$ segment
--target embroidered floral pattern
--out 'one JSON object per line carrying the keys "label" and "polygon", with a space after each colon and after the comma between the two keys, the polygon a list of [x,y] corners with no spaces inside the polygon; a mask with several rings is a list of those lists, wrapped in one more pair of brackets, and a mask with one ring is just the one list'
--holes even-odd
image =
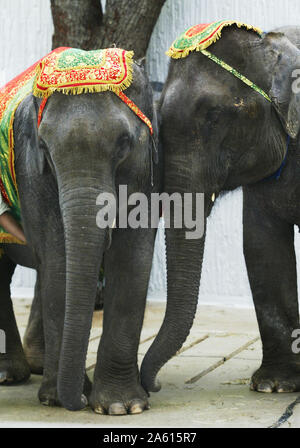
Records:
{"label": "embroidered floral pattern", "polygon": [[37,73],[33,92],[35,96],[48,97],[55,91],[59,91],[65,94],[77,94],[91,92],[100,92],[108,90],[116,92],[123,90],[130,86],[132,79],[132,64],[133,52],[115,48],[100,50],[87,51],[70,48],[59,54],[53,53],[42,59],[37,69]]}

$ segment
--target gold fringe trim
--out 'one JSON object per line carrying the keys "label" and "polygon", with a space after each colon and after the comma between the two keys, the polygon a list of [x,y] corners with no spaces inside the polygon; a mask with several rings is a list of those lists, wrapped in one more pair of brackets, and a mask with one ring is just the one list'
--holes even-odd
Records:
{"label": "gold fringe trim", "polygon": [[58,87],[50,87],[44,92],[40,90],[37,86],[37,81],[41,71],[41,67],[39,66],[37,67],[37,71],[33,87],[33,92],[32,92],[35,97],[45,98],[49,98],[54,92],[58,92],[62,93],[66,95],[78,95],[86,93],[96,93],[108,91],[111,91],[115,93],[125,90],[131,86],[133,79],[133,61],[134,51],[127,51],[125,57],[127,69],[127,76],[125,80],[119,85],[109,84],[97,84],[88,86],[84,85],[80,86],[71,86],[62,88]]}
{"label": "gold fringe trim", "polygon": [[[7,244],[10,243],[18,244],[22,245],[26,245],[27,244],[23,242],[12,235],[5,233],[0,234],[0,244],[3,243]],[[0,251],[2,250],[4,249],[0,249]]]}
{"label": "gold fringe trim", "polygon": [[[17,109],[20,104],[23,100],[24,98],[17,103],[10,120],[8,133],[9,139],[9,168],[11,176],[12,179],[15,187],[18,202],[19,200],[19,195],[18,188],[16,180],[15,168],[15,164],[14,143],[14,136],[13,127],[15,115]],[[1,235],[0,237],[0,243],[1,241]]]}
{"label": "gold fringe trim", "polygon": [[241,22],[229,21],[225,21],[222,27],[217,31],[214,34],[209,40],[204,43],[199,43],[192,45],[194,46],[189,47],[184,50],[179,50],[174,48],[173,46],[176,40],[165,54],[174,59],[179,59],[187,57],[191,52],[196,51],[201,51],[207,49],[211,45],[215,43],[221,38],[223,29],[228,26],[236,25],[239,28],[245,27],[248,30],[252,30],[256,32],[261,35],[263,33],[261,29],[257,27],[253,27],[252,25],[245,24]]}

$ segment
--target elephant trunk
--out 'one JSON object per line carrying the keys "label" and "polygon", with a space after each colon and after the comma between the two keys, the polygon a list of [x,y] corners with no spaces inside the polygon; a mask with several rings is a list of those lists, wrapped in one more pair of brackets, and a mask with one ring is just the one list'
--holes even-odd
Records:
{"label": "elephant trunk", "polygon": [[[187,228],[178,229],[172,228],[172,218],[171,227],[166,230],[167,272],[167,306],[163,323],[157,336],[144,358],[141,369],[141,380],[145,390],[155,392],[160,389],[160,384],[156,380],[156,376],[161,367],[179,351],[188,336],[193,323],[197,307],[200,280],[203,256],[205,236],[199,239],[186,239]],[[172,167],[173,163],[170,159],[168,169],[172,168],[166,175],[166,191],[170,194],[176,192],[183,194],[194,190],[196,184],[191,177],[191,170],[185,159],[181,161],[181,177],[178,172],[177,166]],[[193,204],[193,216],[195,216],[195,208]],[[202,217],[206,222],[206,217]],[[201,186],[198,191],[201,192]]]}
{"label": "elephant trunk", "polygon": [[[85,374],[85,364],[94,307],[94,301],[101,262],[108,231],[99,229],[96,224],[96,216],[97,212],[96,201],[99,191],[95,188],[83,185],[60,191],[60,200],[65,233],[66,261],[66,298],[64,326],[58,376],[58,396],[62,406],[69,410],[79,410],[86,406],[87,400],[83,393]],[[88,183],[87,180],[82,180],[81,184]]]}
{"label": "elephant trunk", "polygon": [[193,323],[197,307],[201,269],[203,255],[204,239],[200,240],[185,240],[182,230],[168,229],[166,233],[167,261],[167,289],[168,293],[166,313],[162,326],[156,338],[146,354],[141,367],[141,375],[143,387],[149,392],[156,392],[160,390],[160,384],[156,380],[156,376],[161,367],[179,351],[188,336]]}

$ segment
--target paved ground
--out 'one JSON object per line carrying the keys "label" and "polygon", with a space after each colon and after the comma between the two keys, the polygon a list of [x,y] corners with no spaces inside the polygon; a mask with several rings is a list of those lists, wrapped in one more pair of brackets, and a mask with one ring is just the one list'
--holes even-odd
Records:
{"label": "paved ground", "polygon": [[[159,393],[150,395],[151,410],[140,415],[115,417],[96,415],[89,409],[74,413],[58,408],[50,408],[40,405],[37,398],[37,392],[42,379],[33,375],[27,384],[0,388],[0,426],[70,426],[123,427],[195,427],[199,428],[218,427],[269,427],[275,424],[285,412],[288,406],[296,400],[299,394],[258,394],[249,390],[249,380],[252,373],[260,365],[261,348],[255,316],[252,310],[200,306],[192,331],[182,350],[161,370],[159,377],[163,387]],[[145,322],[139,350],[139,359],[141,360],[155,336],[163,318],[164,308],[162,304],[149,303],[147,308]],[[90,342],[87,364],[88,372],[92,376],[101,329],[102,313],[96,311]],[[26,301],[18,301],[16,309],[19,328],[24,333],[30,307]],[[300,403],[288,420],[281,423],[279,427],[300,427]]]}

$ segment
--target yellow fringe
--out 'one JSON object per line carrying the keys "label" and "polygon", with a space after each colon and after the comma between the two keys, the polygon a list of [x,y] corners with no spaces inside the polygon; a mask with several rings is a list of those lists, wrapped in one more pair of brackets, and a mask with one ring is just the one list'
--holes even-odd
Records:
{"label": "yellow fringe", "polygon": [[18,107],[23,100],[22,98],[16,105],[16,106],[11,117],[9,125],[9,131],[8,129],[9,135],[9,167],[10,171],[11,171],[11,166],[13,171],[13,172],[10,172],[11,178],[12,178],[15,188],[18,200],[19,202],[19,195],[18,188],[16,180],[15,167],[15,163],[14,144],[14,140],[13,125],[16,111]]}
{"label": "yellow fringe", "polygon": [[235,25],[239,28],[245,27],[248,30],[252,30],[262,35],[262,29],[240,22],[230,21],[226,21],[223,25],[209,40],[204,43],[198,43],[182,51],[173,48],[173,44],[170,48],[165,54],[174,59],[178,59],[187,57],[191,52],[196,51],[201,51],[207,49],[211,45],[215,43],[221,38],[222,32],[224,27]]}
{"label": "yellow fringe", "polygon": [[[0,244],[3,243],[7,244],[10,243],[18,244],[22,245],[26,245],[27,244],[23,242],[12,235],[5,233],[0,233]],[[0,253],[2,251],[3,249],[0,249]]]}
{"label": "yellow fringe", "polygon": [[88,86],[84,85],[80,86],[72,86],[63,88],[57,87],[50,87],[44,92],[40,91],[37,87],[37,82],[41,69],[38,65],[37,71],[33,87],[33,95],[37,97],[45,98],[49,98],[54,92],[58,92],[62,93],[66,95],[77,95],[87,93],[95,93],[107,91],[111,91],[117,93],[126,89],[131,85],[133,78],[133,60],[134,52],[129,50],[126,54],[127,76],[125,80],[120,85],[116,86],[112,84],[97,84]]}

